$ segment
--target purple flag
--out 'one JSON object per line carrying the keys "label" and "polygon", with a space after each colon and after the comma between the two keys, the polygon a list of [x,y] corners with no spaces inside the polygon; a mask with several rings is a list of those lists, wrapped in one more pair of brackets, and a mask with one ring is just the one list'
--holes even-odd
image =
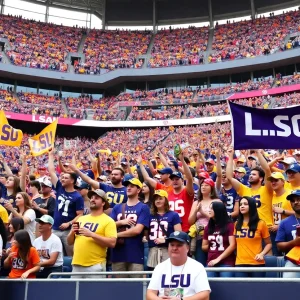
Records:
{"label": "purple flag", "polygon": [[228,101],[231,112],[232,141],[233,143],[234,149],[240,150],[245,149],[295,149],[300,148],[300,130],[299,126],[300,114],[300,106],[280,109],[259,109],[236,104]]}

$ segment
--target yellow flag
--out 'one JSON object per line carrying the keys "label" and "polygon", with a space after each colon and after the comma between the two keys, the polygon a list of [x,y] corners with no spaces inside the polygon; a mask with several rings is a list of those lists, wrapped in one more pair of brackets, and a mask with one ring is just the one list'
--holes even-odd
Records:
{"label": "yellow flag", "polygon": [[38,134],[31,138],[29,138],[29,144],[31,151],[32,156],[39,156],[47,152],[52,148],[54,147],[55,136],[57,127],[58,119],[54,121],[45,128]]}
{"label": "yellow flag", "polygon": [[101,149],[97,151],[100,153],[107,153],[105,154],[109,155],[111,154],[111,150],[107,148],[108,149]]}
{"label": "yellow flag", "polygon": [[0,145],[3,145],[15,147],[19,147],[21,144],[23,136],[23,134],[21,130],[15,129],[11,126],[9,124],[6,117],[5,113],[1,109],[0,114],[0,136],[1,134],[0,141]]}

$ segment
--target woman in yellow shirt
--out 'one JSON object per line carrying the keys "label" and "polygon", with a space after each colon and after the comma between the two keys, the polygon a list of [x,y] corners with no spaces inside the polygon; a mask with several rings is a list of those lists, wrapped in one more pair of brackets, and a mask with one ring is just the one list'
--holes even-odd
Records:
{"label": "woman in yellow shirt", "polygon": [[[265,266],[264,256],[271,250],[272,246],[268,228],[265,222],[259,219],[255,198],[250,197],[242,197],[239,202],[239,215],[235,227],[235,235],[237,246],[236,267],[261,267]],[[265,274],[261,272],[236,272],[234,277],[265,277]],[[264,241],[264,249],[262,246]]]}

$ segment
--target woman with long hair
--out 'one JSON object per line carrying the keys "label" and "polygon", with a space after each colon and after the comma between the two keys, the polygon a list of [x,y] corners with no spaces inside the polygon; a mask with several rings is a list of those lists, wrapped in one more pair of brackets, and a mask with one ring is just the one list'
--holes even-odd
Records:
{"label": "woman with long hair", "polygon": [[[236,244],[234,236],[234,224],[230,220],[225,205],[221,202],[211,202],[208,213],[210,217],[208,224],[205,228],[203,237],[202,248],[203,252],[208,252],[207,267],[234,267],[235,263],[235,258],[234,251],[236,247]],[[233,277],[233,272],[219,272],[221,273],[207,271],[209,277]]]}
{"label": "woman with long hair", "polygon": [[11,219],[8,228],[8,237],[6,245],[6,249],[11,248],[12,244],[12,243],[14,240],[14,236],[17,231],[24,229],[24,222],[23,218],[20,218],[16,217]]}
{"label": "woman with long hair", "polygon": [[40,261],[39,255],[36,249],[32,245],[31,240],[29,234],[26,230],[20,230],[15,233],[15,239],[12,247],[8,253],[8,255],[4,262],[5,269],[11,267],[11,270],[9,274],[9,278],[24,278],[22,279],[31,278],[36,278],[36,274],[40,269],[39,265]]}
{"label": "woman with long hair", "polygon": [[16,195],[17,193],[22,191],[20,185],[20,181],[19,177],[12,175],[13,176],[8,176],[6,181],[5,184],[0,183],[1,191],[2,195],[1,197],[6,200],[10,203],[15,207],[15,201]]}
{"label": "woman with long hair", "polygon": [[181,220],[177,212],[171,211],[170,210],[168,198],[168,193],[163,190],[156,190],[153,197],[153,202],[151,208],[150,214],[149,237],[148,239],[149,243],[149,253],[147,265],[149,270],[153,270],[158,264],[168,259],[168,252],[166,240],[169,236],[169,235],[175,231],[182,231]]}
{"label": "woman with long hair", "polygon": [[151,209],[153,198],[154,192],[154,188],[149,184],[150,183],[146,181],[142,183],[144,184],[143,185],[141,193],[141,201],[145,204],[149,206]]}
{"label": "woman with long hair", "polygon": [[196,246],[195,259],[201,263],[205,266],[207,259],[207,253],[202,251],[202,245],[204,229],[207,225],[210,217],[208,212],[210,205],[213,201],[219,201],[216,191],[214,181],[210,178],[206,178],[208,179],[203,180],[198,192],[198,200],[195,201],[192,206],[188,221],[191,226],[195,224],[197,233],[196,236]]}
{"label": "woman with long hair", "polygon": [[[235,225],[235,235],[237,246],[236,267],[263,267],[265,263],[264,257],[272,248],[269,230],[265,222],[259,219],[256,202],[254,198],[250,197],[242,197],[239,202],[239,213],[237,221]],[[237,277],[263,277],[266,275],[261,272],[238,272],[234,275]],[[264,241],[264,249],[262,246]]]}
{"label": "woman with long hair", "polygon": [[18,192],[16,196],[16,204],[17,208],[16,211],[12,205],[13,204],[7,203],[4,205],[7,210],[11,212],[9,219],[16,218],[14,217],[22,218],[24,222],[24,228],[29,234],[32,242],[34,241],[35,237],[35,229],[36,225],[35,224],[36,214],[32,207],[30,198],[28,194],[24,192]]}

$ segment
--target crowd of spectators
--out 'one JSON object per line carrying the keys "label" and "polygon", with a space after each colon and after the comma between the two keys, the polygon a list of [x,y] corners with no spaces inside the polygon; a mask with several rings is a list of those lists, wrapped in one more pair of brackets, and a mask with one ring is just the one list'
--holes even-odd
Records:
{"label": "crowd of spectators", "polygon": [[159,109],[150,108],[140,109],[140,107],[133,107],[133,108],[130,114],[127,119],[128,120],[162,120],[175,119],[179,119],[183,117],[185,113],[185,108],[182,106],[163,106]]}
{"label": "crowd of spectators", "polygon": [[297,36],[293,39],[289,39],[286,44],[282,44],[280,50],[281,48],[281,51],[289,50],[297,48],[300,46],[300,36]]}
{"label": "crowd of spectators", "polygon": [[95,74],[99,74],[101,69],[107,69],[112,70],[120,68],[140,68],[144,62],[137,57],[140,55],[146,54],[152,35],[150,31],[139,31],[117,30],[111,31],[95,30],[91,30],[87,37],[84,45],[85,63],[78,63],[78,74],[80,66],[85,70],[84,73],[87,73],[87,69]]}
{"label": "crowd of spectators", "polygon": [[274,108],[279,107],[286,107],[290,106],[299,105],[300,101],[300,93],[298,92],[294,92],[292,93],[275,96],[273,96],[274,102]]}
{"label": "crowd of spectators", "polygon": [[117,100],[121,102],[122,101],[131,102],[136,101],[140,101],[147,102],[155,104],[155,103],[162,104],[177,104],[191,102],[194,96],[194,91],[189,87],[183,88],[179,90],[175,90],[171,88],[167,88],[159,90],[153,90],[149,91],[137,90],[133,93],[123,93],[117,96]]}
{"label": "crowd of spectators", "polygon": [[288,85],[299,84],[300,82],[300,73],[299,75],[296,71],[292,76],[285,76],[283,77],[280,73],[276,74],[275,81],[275,85],[276,87]]}
{"label": "crowd of spectators", "polygon": [[79,108],[84,109],[103,109],[107,110],[108,109],[114,104],[115,104],[115,97],[105,97],[97,99],[93,99],[93,95],[83,94],[77,97],[68,97],[64,99],[66,104],[69,109]]}
{"label": "crowd of spectators", "polygon": [[0,38],[7,38],[10,44],[10,50],[7,46],[6,53],[13,64],[20,66],[35,68],[61,71],[66,72],[69,66],[64,62],[69,52],[77,52],[82,35],[82,29],[63,26],[22,19],[22,17],[16,17],[1,15],[0,18]]}
{"label": "crowd of spectators", "polygon": [[167,30],[159,30],[155,36],[153,48],[151,50],[151,58],[148,63],[148,67],[154,68],[159,67],[166,67],[182,65],[195,65],[204,63],[204,52],[206,51],[208,42],[208,35],[209,31],[208,27],[196,27],[192,26],[188,28],[184,28],[172,29],[171,27]]}
{"label": "crowd of spectators", "polygon": [[261,78],[255,81],[251,80],[244,82],[233,84],[224,85],[224,86],[216,88],[210,87],[212,88],[205,88],[203,89],[199,87],[196,89],[195,98],[199,100],[204,99],[214,100],[214,98],[218,99],[218,97],[223,96],[229,95],[234,93],[245,92],[256,90],[262,90],[271,88],[273,86],[274,80],[273,78]]}
{"label": "crowd of spectators", "polygon": [[217,62],[242,58],[251,58],[263,55],[271,54],[281,50],[281,46],[284,42],[284,40],[288,34],[299,31],[299,17],[300,13],[298,10],[289,12],[288,13],[269,17],[261,17],[254,20],[235,22],[237,23],[229,23],[222,25],[216,25],[214,33],[214,37],[212,47],[213,52],[208,56],[208,62]]}

